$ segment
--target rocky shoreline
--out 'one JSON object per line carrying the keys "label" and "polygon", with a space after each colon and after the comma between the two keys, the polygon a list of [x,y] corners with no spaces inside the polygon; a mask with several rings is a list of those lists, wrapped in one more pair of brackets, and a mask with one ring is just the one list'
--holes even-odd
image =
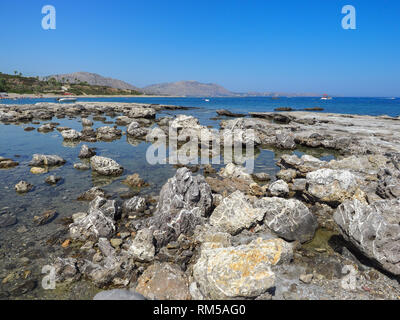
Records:
{"label": "rocky shoreline", "polygon": [[[260,148],[295,150],[301,147],[326,149],[339,154],[336,160],[324,161],[309,155],[282,154],[277,161],[280,170],[274,178],[265,173],[249,174],[239,163],[229,163],[218,171],[209,165],[181,166],[162,188],[158,196],[152,197],[142,195],[139,190],[147,183],[137,175],[130,175],[125,183],[138,188],[138,194],[129,196],[123,201],[109,198],[104,190],[94,187],[83,194],[81,200],[88,201],[87,211],[75,212],[64,224],[48,246],[58,254],[47,263],[55,269],[57,287],[87,282],[96,287],[93,291],[118,289],[96,297],[144,299],[398,299],[400,295],[399,275],[400,271],[399,213],[400,195],[400,138],[394,134],[400,127],[400,118],[384,116],[378,117],[307,112],[250,113],[248,117],[220,111],[220,128],[217,132],[201,125],[196,117],[184,115],[156,117],[161,110],[179,110],[185,107],[138,104],[93,102],[68,105],[41,103],[33,105],[0,105],[0,123],[16,125],[47,121],[38,128],[42,132],[58,131],[66,144],[77,145],[82,142],[113,141],[124,135],[134,144],[160,131],[166,134],[171,126],[178,131],[177,140],[183,144],[188,136],[198,136],[201,141],[212,141],[217,134],[224,141],[227,131],[238,130],[240,134],[234,142],[244,144],[249,141]],[[89,170],[100,176],[119,176],[125,169],[113,159],[103,156],[84,144],[77,155],[76,169]],[[38,285],[37,280],[14,273],[4,274],[1,286],[0,297],[10,299],[30,291]],[[34,154],[30,163],[32,173],[66,164],[65,160],[57,155]],[[61,126],[53,120],[65,118],[81,118],[82,127],[80,131]],[[110,125],[93,129],[93,120],[106,120],[105,116],[115,117],[115,123],[125,126],[126,131]],[[58,218],[55,212],[47,211],[34,220],[42,226]],[[5,211],[0,213],[0,226],[5,228],[13,224],[13,213]],[[20,164],[14,159],[0,158],[0,168],[12,170]],[[29,192],[34,186],[22,180],[15,188],[17,192]],[[46,183],[55,184],[63,177],[51,176]]]}

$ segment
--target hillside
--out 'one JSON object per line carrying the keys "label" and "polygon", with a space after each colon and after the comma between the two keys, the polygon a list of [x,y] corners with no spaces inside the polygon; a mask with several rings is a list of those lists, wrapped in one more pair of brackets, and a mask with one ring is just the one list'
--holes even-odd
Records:
{"label": "hillside", "polygon": [[120,80],[111,78],[107,78],[102,76],[98,74],[85,72],[74,72],[76,73],[63,74],[59,74],[47,76],[42,78],[42,80],[48,80],[52,78],[56,79],[58,82],[65,83],[73,84],[82,83],[86,83],[90,85],[101,86],[105,86],[118,89],[125,90],[133,90],[140,91],[140,89],[130,84]]}
{"label": "hillside", "polygon": [[97,85],[91,85],[87,83],[81,82],[80,83],[64,84],[58,81],[54,78],[50,78],[46,80],[40,80],[39,77],[24,77],[21,75],[12,75],[0,73],[0,92],[5,92],[23,94],[63,94],[66,92],[76,95],[139,95],[143,93],[138,90],[110,88],[112,87]]}
{"label": "hillside", "polygon": [[149,93],[161,95],[182,96],[200,96],[204,97],[229,96],[234,96],[235,94],[221,86],[216,84],[208,83],[208,84],[195,81],[180,81],[178,82],[166,83],[150,85],[143,88],[142,89],[145,93]]}

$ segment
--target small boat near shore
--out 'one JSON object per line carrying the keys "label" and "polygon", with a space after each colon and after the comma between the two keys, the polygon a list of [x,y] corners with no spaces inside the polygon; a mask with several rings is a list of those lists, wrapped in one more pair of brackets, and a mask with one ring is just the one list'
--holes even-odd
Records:
{"label": "small boat near shore", "polygon": [[62,97],[60,98],[56,98],[56,101],[61,103],[62,102],[76,102],[77,100],[77,98],[69,97]]}
{"label": "small boat near shore", "polygon": [[331,97],[326,94],[324,94],[322,98],[321,96],[321,100],[332,100],[332,97]]}

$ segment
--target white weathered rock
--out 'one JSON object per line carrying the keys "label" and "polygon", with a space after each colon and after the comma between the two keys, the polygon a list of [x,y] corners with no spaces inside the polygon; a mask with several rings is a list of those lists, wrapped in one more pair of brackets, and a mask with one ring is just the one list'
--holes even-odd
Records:
{"label": "white weathered rock", "polygon": [[335,212],[333,218],[340,228],[341,233],[346,240],[356,247],[366,256],[379,264],[384,269],[396,275],[400,275],[400,218],[399,213],[400,203],[400,199],[392,200],[381,200],[368,205],[357,200],[349,200],[340,205]]}
{"label": "white weathered rock", "polygon": [[71,130],[65,130],[61,131],[61,133],[62,137],[66,140],[79,140],[81,137],[82,136],[81,133],[73,129],[69,129]]}
{"label": "white weathered rock", "polygon": [[102,175],[110,175],[114,176],[115,175],[119,175],[123,173],[124,168],[115,161],[109,158],[97,156],[93,156],[90,160],[91,166],[94,171]]}
{"label": "white weathered rock", "polygon": [[150,262],[154,260],[155,252],[155,247],[153,243],[153,232],[149,229],[143,229],[138,231],[128,250],[130,254],[135,258],[133,259],[143,262]]}
{"label": "white weathered rock", "polygon": [[287,183],[285,181],[281,180],[278,180],[274,182],[268,187],[269,191],[272,196],[280,197],[284,197],[288,195],[289,191],[289,187]]}
{"label": "white weathered rock", "polygon": [[235,235],[244,229],[248,229],[255,224],[262,220],[264,216],[263,210],[253,208],[242,192],[237,191],[222,200],[218,207],[215,208],[210,218],[210,224],[218,227],[222,231]]}
{"label": "white weathered rock", "polygon": [[321,169],[319,170],[308,173],[306,177],[307,181],[307,192],[319,201],[335,205],[353,197],[359,187],[355,176],[350,172],[346,170],[341,170]]}
{"label": "white weathered rock", "polygon": [[295,199],[286,199],[275,197],[271,198],[264,198],[260,199],[255,202],[255,207],[263,210],[264,214],[264,221],[265,225],[280,237],[281,237],[288,241],[292,241],[297,240],[303,243],[312,239],[318,226],[318,223],[316,218],[303,203]]}

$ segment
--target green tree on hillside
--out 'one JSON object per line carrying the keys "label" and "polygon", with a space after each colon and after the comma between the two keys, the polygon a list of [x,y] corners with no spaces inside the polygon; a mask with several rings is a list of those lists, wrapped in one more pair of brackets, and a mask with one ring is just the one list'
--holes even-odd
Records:
{"label": "green tree on hillside", "polygon": [[7,91],[7,87],[5,79],[0,79],[0,92],[4,92]]}

